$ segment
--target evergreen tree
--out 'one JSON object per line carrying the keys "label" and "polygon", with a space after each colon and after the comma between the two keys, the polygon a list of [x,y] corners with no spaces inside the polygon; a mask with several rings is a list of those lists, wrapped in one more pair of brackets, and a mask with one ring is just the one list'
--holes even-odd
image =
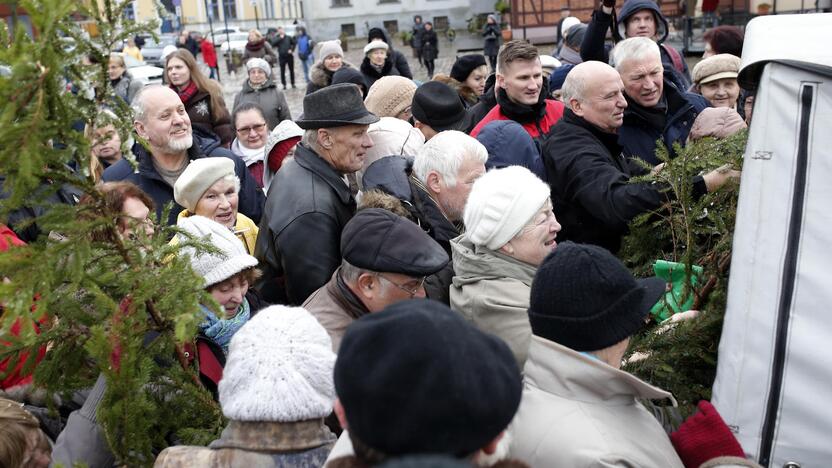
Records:
{"label": "evergreen tree", "polygon": [[[0,218],[5,222],[10,212],[27,207],[42,206],[47,211],[35,220],[42,233],[35,243],[0,254],[2,312],[0,341],[10,345],[0,348],[0,360],[11,356],[10,370],[14,368],[23,352],[29,351],[24,371],[34,368],[37,350],[44,346],[49,349],[35,370],[35,385],[67,398],[73,391],[90,387],[100,373],[107,378],[107,389],[98,413],[108,443],[121,466],[151,466],[156,452],[173,442],[204,444],[216,438],[224,424],[219,407],[199,381],[189,345],[195,336],[200,316],[199,303],[217,305],[201,287],[202,281],[191,269],[188,261],[177,256],[177,248],[212,249],[189,237],[177,247],[167,245],[176,228],[157,227],[152,237],[134,225],[135,236],[123,237],[116,228],[120,214],[108,210],[89,173],[91,157],[89,137],[81,128],[99,123],[101,105],[113,109],[119,117],[116,126],[131,127],[130,108],[114,96],[107,74],[109,50],[128,37],[156,28],[153,24],[134,24],[121,16],[129,0],[92,2],[89,10],[83,3],[66,0],[23,0],[18,4],[28,12],[37,39],[28,38],[21,27],[0,38],[0,63],[10,67],[10,76],[0,76],[0,170],[8,196],[0,206]],[[82,191],[91,201],[76,206],[49,204],[45,199],[63,184],[70,184]],[[96,21],[100,35],[92,39],[68,19],[81,12]],[[15,321],[23,325],[19,337],[10,336],[9,329]],[[74,38],[75,49],[61,47],[64,36]],[[95,56],[97,65],[84,65],[84,55]],[[35,320],[40,320],[39,334],[35,330]]]}

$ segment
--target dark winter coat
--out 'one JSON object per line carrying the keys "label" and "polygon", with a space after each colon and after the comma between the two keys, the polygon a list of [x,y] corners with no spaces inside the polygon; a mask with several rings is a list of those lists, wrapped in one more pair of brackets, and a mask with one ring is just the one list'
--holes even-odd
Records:
{"label": "dark winter coat", "polygon": [[522,125],[533,139],[541,143],[550,132],[552,127],[561,117],[565,108],[562,102],[546,98],[549,89],[545,85],[540,93],[538,102],[533,105],[518,104],[510,100],[504,89],[499,89],[496,99],[498,104],[489,111],[483,119],[475,126],[469,135],[476,137],[483,127],[492,121],[503,120],[512,120]]}
{"label": "dark winter coat", "polygon": [[388,55],[380,72],[371,65],[369,57],[365,57],[360,67],[360,71],[364,79],[367,90],[379,79],[385,76],[402,76],[395,64],[390,55]]}
{"label": "dark winter coat", "polygon": [[[135,173],[127,159],[122,159],[105,170],[102,176],[103,182],[118,181],[125,181],[134,183],[151,197],[156,205],[157,216],[161,217],[163,207],[169,202],[174,203],[166,223],[175,226],[179,213],[184,209],[173,201],[173,188],[167,184],[157,172],[151,160],[152,157],[141,145],[137,144],[132,148],[138,164],[138,169]],[[193,134],[194,143],[188,151],[188,156],[191,161],[205,157],[226,157],[233,160],[235,164],[235,172],[240,181],[238,211],[247,216],[257,223],[261,218],[264,201],[264,196],[249,172],[242,160],[224,148],[219,148],[216,140],[206,142],[201,136]]]}
{"label": "dark winter coat", "polygon": [[[59,204],[76,205],[84,192],[68,184],[63,184],[46,198],[43,203],[34,204],[29,206],[25,205],[6,214],[4,222],[22,240],[27,243],[33,243],[42,232],[36,220],[47,212],[51,204]],[[6,176],[0,173],[0,202],[11,196],[11,187],[5,188]],[[37,192],[44,193],[48,190],[54,190],[53,182],[44,180],[40,185]],[[23,223],[34,221],[24,227]]]}
{"label": "dark winter coat", "polygon": [[249,42],[246,44],[243,58],[244,63],[253,58],[260,58],[266,60],[269,64],[273,66],[277,63],[278,59],[277,55],[270,45],[265,39],[260,39],[262,40],[255,43]]}
{"label": "dark winter coat", "polygon": [[412,30],[412,35],[410,43],[411,47],[415,49],[420,49],[423,43],[422,40],[422,36],[425,30],[424,23],[415,23],[414,19],[414,24]]}
{"label": "dark winter coat", "polygon": [[235,97],[233,106],[235,110],[240,105],[244,103],[253,103],[258,105],[262,109],[270,131],[274,129],[282,120],[292,120],[291,112],[288,103],[284,94],[277,86],[274,82],[269,79],[260,88],[256,89],[252,88],[248,80],[244,81],[241,91]]}
{"label": "dark winter coat", "polygon": [[142,82],[133,78],[126,70],[119,79],[113,82],[113,86],[115,94],[122,98],[129,106],[132,102],[133,98],[143,86]]}
{"label": "dark winter coat", "polygon": [[[307,95],[331,85],[333,76],[335,72],[332,72],[325,68],[322,60],[315,62],[310,69],[309,74],[310,78],[307,86],[306,93]],[[349,63],[343,60],[341,69],[346,68],[355,68]]]}
{"label": "dark winter coat", "polygon": [[422,38],[422,58],[427,61],[434,60],[438,57],[438,40],[437,35],[435,30],[431,29],[432,30],[424,30]]}
{"label": "dark winter coat", "polygon": [[[668,34],[668,22],[655,2],[651,0],[630,0],[625,2],[618,16],[617,28],[620,36],[625,38],[625,20],[637,12],[646,9],[651,10],[656,18],[657,36],[657,43],[660,44],[661,59],[664,69],[664,78],[675,84],[678,89],[685,90],[690,87],[691,79],[687,64],[682,57],[681,64],[682,68],[677,70],[671,56],[666,47],[673,47],[662,45]],[[605,14],[600,8],[593,12],[592,19],[588,25],[580,51],[583,61],[597,60],[608,64],[610,47],[605,44],[606,34],[612,22],[612,15]]]}
{"label": "dark winter coat", "polygon": [[286,35],[282,38],[276,34],[268,40],[271,46],[274,47],[280,56],[289,56],[293,54],[295,46],[295,41],[293,37]]}
{"label": "dark winter coat", "polygon": [[219,111],[216,116],[211,104],[212,95],[205,91],[199,91],[184,103],[190,119],[192,127],[199,127],[204,131],[210,132],[218,136],[223,146],[228,146],[235,137],[235,133],[231,122],[231,118],[221,94],[215,96],[219,101]]}
{"label": "dark winter coat", "polygon": [[[658,208],[666,199],[661,187],[651,183],[629,183],[635,172],[623,155],[616,135],[604,132],[567,109],[564,116],[554,127],[550,137],[543,145],[544,160],[551,189],[551,196],[555,214],[562,228],[558,235],[558,242],[567,240],[598,245],[616,253],[620,247],[621,239],[628,231],[628,224],[635,216]],[[700,176],[695,181],[695,197],[705,193],[704,183]]]}
{"label": "dark winter coat", "polygon": [[623,146],[624,154],[629,158],[638,157],[655,166],[660,162],[655,155],[656,147],[656,141],[660,140],[670,151],[671,156],[676,155],[672,148],[674,142],[684,146],[690,131],[698,114],[708,106],[707,101],[701,95],[679,91],[665,80],[663,96],[667,104],[665,124],[663,128],[659,128],[646,119],[644,110],[627,96],[628,107],[625,111],[623,125],[619,131],[619,143]]}
{"label": "dark winter coat", "polygon": [[[406,58],[402,53],[394,49],[393,44],[390,40],[385,30],[380,28],[373,28],[374,30],[379,32],[384,37],[383,40],[388,46],[388,57],[394,64],[394,66],[400,76],[403,76],[409,79],[414,79]],[[368,37],[368,43],[371,41]]]}
{"label": "dark winter coat", "polygon": [[501,33],[499,25],[495,24],[486,24],[483,30],[482,35],[484,39],[483,55],[490,57],[497,56],[500,44]]}
{"label": "dark winter coat", "polygon": [[265,300],[274,303],[302,304],[314,291],[326,283],[341,262],[340,237],[343,227],[355,213],[356,205],[353,195],[340,174],[322,158],[304,144],[298,144],[294,159],[285,162],[273,180],[268,195],[255,250],[263,275],[258,287]]}

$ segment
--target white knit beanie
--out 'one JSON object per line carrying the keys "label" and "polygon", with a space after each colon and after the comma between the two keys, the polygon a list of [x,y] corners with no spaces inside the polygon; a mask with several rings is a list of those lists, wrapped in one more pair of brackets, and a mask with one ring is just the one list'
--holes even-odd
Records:
{"label": "white knit beanie", "polygon": [[372,113],[381,118],[386,117],[395,117],[410,106],[417,88],[416,84],[410,79],[400,76],[384,76],[376,81],[369,89],[365,101],[366,108]]}
{"label": "white knit beanie", "polygon": [[232,159],[224,157],[205,157],[191,161],[179,177],[174,185],[174,200],[189,211],[193,213],[200,198],[212,185],[222,178],[228,176],[236,176],[234,163]]}
{"label": "white knit beanie", "polygon": [[481,177],[473,184],[463,215],[463,219],[466,230],[465,235],[473,244],[493,250],[497,250],[517,235],[535,216],[550,196],[550,187],[526,168],[521,166],[510,166],[505,168],[491,170]]}
{"label": "white knit beanie", "polygon": [[271,67],[267,61],[261,58],[254,57],[250,59],[246,62],[246,69],[247,75],[253,68],[258,68],[265,72],[266,76],[270,78],[271,71]]}
{"label": "white knit beanie", "polygon": [[378,49],[388,50],[389,47],[387,43],[379,40],[375,40],[377,41],[372,41],[365,46],[363,50],[365,56],[369,54],[372,51]]}
{"label": "white knit beanie", "polygon": [[225,416],[235,421],[261,421],[292,422],[323,418],[330,414],[336,397],[333,380],[334,364],[336,357],[332,350],[331,341],[325,329],[304,308],[275,305],[259,311],[233,336],[223,374],[218,386],[220,405]]}
{"label": "white knit beanie", "polygon": [[337,40],[325,41],[320,43],[318,56],[321,63],[327,57],[331,55],[337,55],[343,58],[344,54],[341,45],[341,41],[336,39]]}
{"label": "white knit beanie", "polygon": [[210,243],[220,251],[220,253],[202,253],[197,255],[193,248],[187,247],[182,249],[182,253],[189,255],[193,270],[204,278],[205,282],[202,286],[206,288],[226,280],[246,269],[257,266],[258,262],[256,258],[248,254],[241,240],[234,235],[230,229],[206,217],[195,215],[179,219],[177,226],[195,237]]}

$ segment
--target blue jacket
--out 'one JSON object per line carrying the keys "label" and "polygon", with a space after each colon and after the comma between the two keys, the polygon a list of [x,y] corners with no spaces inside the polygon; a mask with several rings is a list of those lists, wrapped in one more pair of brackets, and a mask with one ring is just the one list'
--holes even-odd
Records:
{"label": "blue jacket", "polygon": [[668,103],[664,128],[657,128],[649,123],[633,101],[627,96],[628,107],[625,111],[623,125],[620,129],[618,142],[623,148],[623,153],[629,158],[638,157],[653,165],[660,163],[655,154],[658,139],[669,149],[671,157],[674,157],[673,144],[678,143],[685,146],[688,135],[698,114],[708,106],[706,99],[700,95],[679,91],[665,79],[663,95]]}
{"label": "blue jacket", "polygon": [[523,126],[512,120],[504,120],[500,121],[493,121],[484,126],[477,135],[477,140],[485,146],[488,152],[488,158],[485,165],[487,169],[500,168],[515,165],[526,167],[542,180],[546,181],[546,171],[540,154],[540,150]]}
{"label": "blue jacket", "polygon": [[[176,224],[178,214],[182,211],[183,207],[175,203],[173,197],[173,188],[167,184],[157,172],[151,160],[151,156],[143,146],[136,144],[132,149],[139,167],[136,172],[126,159],[122,159],[105,170],[102,176],[103,182],[120,181],[131,182],[138,186],[150,196],[156,205],[157,216],[161,217],[164,206],[170,202],[174,203],[168,217],[167,224],[172,225]],[[214,139],[207,139],[193,133],[194,143],[188,151],[188,156],[190,160],[206,157],[226,157],[234,161],[236,174],[240,181],[238,211],[258,223],[261,217],[265,200],[264,194],[258,187],[242,160],[226,149],[219,146],[219,141]]]}

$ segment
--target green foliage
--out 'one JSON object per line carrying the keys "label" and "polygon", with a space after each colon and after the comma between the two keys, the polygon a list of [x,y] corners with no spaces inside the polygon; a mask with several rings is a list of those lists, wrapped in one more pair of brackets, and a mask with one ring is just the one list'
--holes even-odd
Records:
{"label": "green foliage", "polygon": [[[9,212],[24,207],[42,206],[46,212],[35,221],[43,234],[35,243],[0,254],[0,275],[10,280],[0,285],[3,301],[0,340],[11,344],[0,349],[0,360],[11,357],[11,370],[23,352],[28,352],[27,369],[33,368],[37,351],[46,346],[48,352],[35,371],[35,384],[50,393],[67,397],[75,390],[90,387],[100,374],[107,379],[107,389],[97,417],[120,466],[150,466],[154,460],[153,453],[172,443],[204,443],[217,437],[224,423],[219,407],[199,382],[195,367],[187,361],[185,346],[196,334],[200,303],[212,304],[210,297],[201,287],[202,281],[176,253],[180,247],[208,248],[190,238],[173,247],[167,243],[176,229],[157,227],[151,236],[129,219],[134,235],[122,236],[116,227],[121,215],[108,210],[88,171],[91,156],[89,136],[73,128],[73,123],[101,124],[100,106],[107,105],[119,116],[113,124],[128,132],[131,120],[129,108],[113,94],[107,74],[107,57],[114,44],[156,26],[125,21],[121,13],[130,0],[100,2],[101,8],[88,10],[82,3],[65,0],[23,0],[19,5],[27,10],[38,37],[32,40],[19,27],[10,37],[0,37],[0,62],[11,67],[11,77],[0,77],[0,171],[8,197],[0,203],[0,221],[5,222]],[[85,193],[85,202],[75,206],[48,204],[45,199],[66,182]],[[84,14],[96,20],[101,36],[91,39],[69,19],[74,12]],[[69,36],[75,41],[74,51],[54,46]],[[98,56],[99,65],[82,65],[82,55]],[[19,337],[11,336],[8,329],[17,321],[23,326]],[[68,169],[71,163],[82,170],[80,175]],[[79,92],[67,92],[67,83],[72,83]],[[39,320],[40,334],[32,325]]]}
{"label": "green foliage", "polygon": [[[723,140],[708,138],[690,143],[684,148],[676,147],[677,158],[669,159],[666,148],[658,148],[657,155],[666,164],[660,172],[635,179],[655,181],[667,187],[670,200],[660,210],[640,216],[631,223],[630,233],[624,240],[620,256],[638,276],[652,276],[652,263],[659,259],[687,264],[687,288],[694,297],[693,309],[701,311],[695,319],[668,325],[654,324],[631,341],[630,356],[636,353],[648,356],[641,360],[631,359],[625,369],[653,384],[672,392],[680,403],[683,415],[691,414],[699,399],[710,399],[710,391],[715,376],[717,351],[725,307],[727,282],[738,194],[738,183],[730,182],[718,190],[695,199],[693,195],[694,177],[727,164],[740,170],[748,132],[743,132]],[[700,265],[705,269],[697,284],[691,284],[692,265]]]}

